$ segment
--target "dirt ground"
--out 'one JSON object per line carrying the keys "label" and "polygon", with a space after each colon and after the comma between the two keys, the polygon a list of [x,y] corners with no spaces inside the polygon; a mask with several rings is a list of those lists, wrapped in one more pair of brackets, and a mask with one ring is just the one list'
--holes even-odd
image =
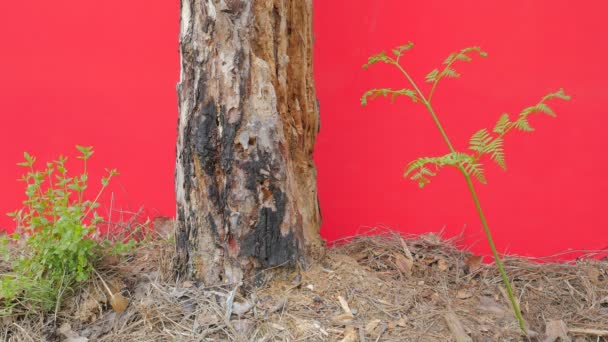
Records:
{"label": "dirt ground", "polygon": [[503,289],[501,278],[493,266],[483,263],[480,257],[458,248],[457,240],[446,241],[434,234],[412,237],[377,231],[378,235],[353,238],[329,249],[306,269],[280,273],[270,269],[264,273],[265,283],[255,288],[246,288],[236,284],[219,287],[206,287],[200,283],[171,279],[171,263],[174,247],[170,239],[158,239],[147,243],[122,259],[108,257],[97,267],[113,292],[119,292],[129,301],[126,310],[120,313],[114,311],[108,301],[109,295],[97,277],[75,292],[62,309],[52,316],[16,316],[0,318],[0,341],[130,341],[473,341],[608,341],[608,261],[582,257],[571,263],[554,263],[510,257],[505,260],[506,271],[511,278],[532,337],[522,336]]}

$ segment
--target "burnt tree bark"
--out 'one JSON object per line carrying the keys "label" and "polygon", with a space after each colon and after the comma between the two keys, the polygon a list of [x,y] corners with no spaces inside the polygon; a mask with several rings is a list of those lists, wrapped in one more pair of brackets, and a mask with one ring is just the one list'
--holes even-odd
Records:
{"label": "burnt tree bark", "polygon": [[177,247],[176,268],[179,276],[201,280],[207,284],[234,283],[250,278],[256,270],[282,265],[293,265],[305,260],[310,251],[323,245],[319,234],[320,218],[316,186],[316,170],[311,158],[319,125],[318,107],[313,77],[312,0],[181,0],[181,75],[178,87],[179,114],[176,171],[175,177],[177,202],[176,241]]}

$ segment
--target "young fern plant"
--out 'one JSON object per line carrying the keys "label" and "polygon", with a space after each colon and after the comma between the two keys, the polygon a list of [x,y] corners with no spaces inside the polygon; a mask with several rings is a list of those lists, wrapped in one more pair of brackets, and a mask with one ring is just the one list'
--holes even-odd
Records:
{"label": "young fern plant", "polygon": [[497,266],[501,275],[520,327],[523,333],[527,333],[524,321],[509,280],[504,269],[501,259],[496,249],[488,224],[483,212],[472,180],[473,178],[483,184],[487,184],[481,159],[486,155],[500,167],[506,171],[504,147],[504,137],[514,129],[525,132],[530,132],[534,130],[530,125],[529,120],[530,115],[540,113],[555,117],[553,110],[549,107],[548,102],[554,99],[569,100],[570,98],[562,89],[544,96],[537,104],[523,109],[516,118],[512,119],[507,113],[502,114],[495,125],[491,130],[484,128],[473,134],[469,143],[469,151],[463,152],[455,149],[440,122],[431,102],[440,81],[446,78],[457,78],[461,75],[454,69],[454,65],[459,62],[470,62],[475,55],[484,58],[488,55],[478,47],[468,47],[449,55],[444,61],[442,66],[433,70],[425,76],[425,81],[431,84],[429,92],[425,95],[400,63],[400,59],[405,52],[413,48],[413,43],[409,42],[392,50],[392,56],[384,52],[369,57],[368,62],[363,66],[364,70],[375,64],[382,63],[394,66],[407,80],[411,88],[397,89],[386,88],[378,89],[372,89],[364,93],[360,101],[363,106],[367,105],[368,100],[380,97],[390,97],[392,101],[401,96],[408,98],[415,103],[423,105],[430,114],[448,147],[449,152],[443,156],[427,157],[421,157],[409,163],[403,177],[408,177],[422,188],[430,182],[430,178],[437,175],[438,171],[444,167],[453,167],[460,171],[464,177],[481,221],[487,239]]}

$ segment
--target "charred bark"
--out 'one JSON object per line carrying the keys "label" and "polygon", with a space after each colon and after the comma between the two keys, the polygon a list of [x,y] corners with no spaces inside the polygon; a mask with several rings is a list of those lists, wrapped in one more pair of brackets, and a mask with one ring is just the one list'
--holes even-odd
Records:
{"label": "charred bark", "polygon": [[175,177],[177,204],[176,233],[176,271],[183,277],[198,279],[208,284],[233,283],[249,278],[255,270],[305,261],[309,251],[323,245],[319,235],[320,218],[316,186],[316,170],[312,160],[313,149],[319,126],[318,108],[313,77],[312,0],[182,0],[180,41],[181,73],[178,89],[179,112],[176,171]]}

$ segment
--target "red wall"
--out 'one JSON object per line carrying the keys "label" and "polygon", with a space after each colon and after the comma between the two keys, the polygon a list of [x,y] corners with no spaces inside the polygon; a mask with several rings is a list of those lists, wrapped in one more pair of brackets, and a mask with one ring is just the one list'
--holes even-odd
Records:
{"label": "red wall", "polygon": [[[545,255],[568,249],[596,249],[608,246],[604,196],[608,193],[608,157],[602,137],[608,121],[606,89],[608,50],[604,45],[606,2],[588,0],[583,7],[566,0],[516,0],[505,2],[476,1],[460,2],[447,1],[407,2],[400,0],[369,1],[319,0],[315,2],[316,46],[315,63],[322,122],[316,155],[325,236],[329,239],[352,235],[364,227],[383,225],[414,233],[442,230],[449,236],[463,232],[477,251],[487,252],[480,225],[463,179],[454,170],[444,170],[423,190],[400,176],[406,163],[421,155],[442,155],[447,151],[427,112],[403,100],[392,106],[381,100],[361,109],[358,98],[367,88],[406,86],[396,71],[382,65],[365,71],[360,68],[369,55],[412,40],[417,46],[402,61],[416,79],[421,79],[452,51],[479,44],[491,55],[486,59],[458,67],[464,78],[442,82],[434,101],[438,114],[457,148],[465,148],[470,135],[481,127],[491,127],[502,112],[516,113],[524,107],[536,103],[544,94],[562,87],[574,97],[570,103],[555,103],[558,119],[539,117],[531,120],[537,131],[529,135],[515,133],[506,140],[507,174],[491,164],[486,171],[489,185],[477,187],[500,250],[529,255]],[[177,1],[144,0],[90,2],[74,0],[40,1],[0,1],[0,160],[0,213],[14,209],[22,198],[17,163],[25,149],[44,160],[72,151],[75,144],[95,145],[94,168],[117,167],[122,173],[112,187],[116,201],[113,207],[134,210],[145,204],[151,214],[174,215],[173,177],[175,130],[177,117],[175,87],[179,71],[177,44],[179,7]],[[8,218],[1,217],[0,226],[11,226]]]}

